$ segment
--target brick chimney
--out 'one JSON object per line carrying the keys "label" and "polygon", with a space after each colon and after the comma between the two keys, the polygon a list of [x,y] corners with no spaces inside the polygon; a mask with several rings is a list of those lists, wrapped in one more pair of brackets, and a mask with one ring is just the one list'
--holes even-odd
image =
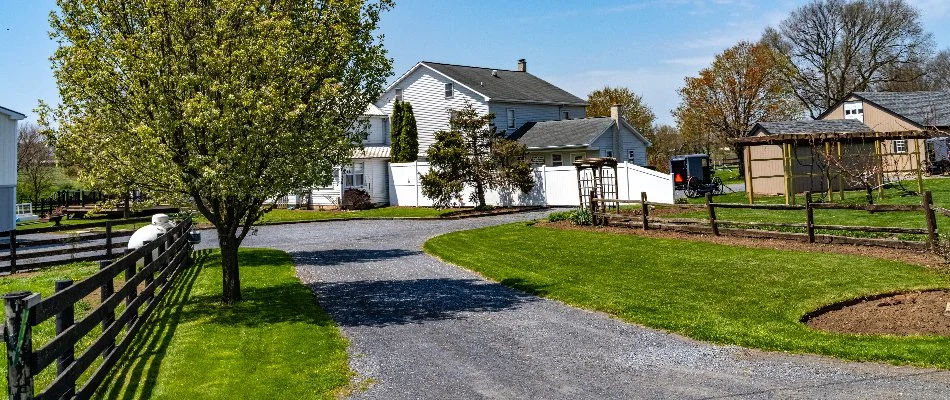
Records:
{"label": "brick chimney", "polygon": [[517,71],[522,72],[526,72],[526,60],[524,59],[519,59],[518,62]]}
{"label": "brick chimney", "polygon": [[623,106],[620,104],[615,104],[611,106],[610,112],[610,116],[618,125],[619,127],[620,119],[621,115],[622,117],[623,111]]}

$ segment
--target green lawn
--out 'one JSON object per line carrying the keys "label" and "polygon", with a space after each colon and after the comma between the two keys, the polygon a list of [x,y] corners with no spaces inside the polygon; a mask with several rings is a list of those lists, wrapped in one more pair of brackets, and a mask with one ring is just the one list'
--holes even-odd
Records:
{"label": "green lawn", "polygon": [[744,179],[740,178],[737,167],[722,167],[714,170],[715,176],[720,178],[725,184],[729,184],[744,183]]}
{"label": "green lawn", "polygon": [[240,255],[243,302],[231,307],[222,306],[219,301],[221,289],[220,257],[217,252],[201,255],[196,266],[185,273],[132,345],[130,353],[124,358],[99,394],[99,398],[215,399],[256,397],[298,399],[333,398],[347,389],[351,374],[346,353],[347,343],[334,323],[316,303],[312,292],[296,278],[291,258],[285,252],[262,249],[242,249]]}
{"label": "green lawn", "polygon": [[[814,210],[815,223],[823,225],[847,225],[925,228],[926,222],[922,212],[907,212],[869,213],[865,211],[841,210]],[[805,223],[805,210],[716,209],[717,218],[722,220],[757,222]],[[935,205],[950,209],[950,179],[945,178],[925,179],[925,189],[931,191]],[[917,196],[902,196],[899,188],[893,187],[885,190],[885,196],[881,199],[875,196],[875,204],[920,204],[921,198]],[[742,192],[714,196],[714,201],[722,203],[747,203],[746,193]],[[835,202],[845,204],[866,204],[865,193],[857,191],[846,192],[845,202],[840,201],[835,193]],[[756,204],[785,204],[784,196],[756,196],[755,200]],[[850,232],[836,231],[832,232],[818,231],[818,233],[829,233],[865,237],[889,237],[893,234]],[[690,211],[676,216],[684,218],[708,218],[707,211]],[[897,235],[898,238],[908,240],[924,240],[921,235]],[[938,217],[938,226],[950,226],[950,218]],[[705,198],[688,199],[691,204],[704,204]],[[782,230],[804,232],[804,229],[787,228]],[[804,204],[804,198],[799,194],[797,204]]]}
{"label": "green lawn", "polygon": [[824,305],[865,295],[908,290],[950,287],[948,276],[922,267],[891,261],[847,255],[745,248],[690,241],[534,227],[529,224],[511,224],[495,227],[452,233],[432,239],[423,246],[427,252],[509,286],[587,309],[603,311],[629,321],[682,334],[699,340],[771,350],[822,354],[850,359],[950,368],[950,338],[934,336],[895,337],[834,334],[811,330],[799,321],[803,315]]}

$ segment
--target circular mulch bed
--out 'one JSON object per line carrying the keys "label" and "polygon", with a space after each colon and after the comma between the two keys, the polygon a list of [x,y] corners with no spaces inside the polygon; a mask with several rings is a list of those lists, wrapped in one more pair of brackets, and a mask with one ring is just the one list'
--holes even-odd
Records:
{"label": "circular mulch bed", "polygon": [[842,306],[832,306],[817,315],[806,316],[805,323],[813,329],[842,333],[865,334],[918,335],[950,335],[950,314],[945,315],[950,296],[950,291],[939,290],[937,291],[913,292],[846,303]]}

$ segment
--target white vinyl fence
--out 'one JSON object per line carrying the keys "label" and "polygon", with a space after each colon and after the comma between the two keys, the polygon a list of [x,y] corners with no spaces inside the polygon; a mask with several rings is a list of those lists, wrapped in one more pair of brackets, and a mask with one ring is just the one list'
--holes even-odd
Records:
{"label": "white vinyl fence", "polygon": [[[524,194],[517,191],[489,191],[486,195],[487,204],[499,206],[579,206],[577,175],[576,169],[572,166],[556,167],[543,166],[534,168],[535,187],[531,192]],[[639,200],[641,192],[647,192],[650,202],[673,204],[673,176],[628,163],[620,163],[618,168],[619,198]],[[422,195],[419,177],[429,171],[428,162],[415,162],[411,163],[390,163],[389,188],[390,206],[433,206],[433,201]],[[469,199],[472,188],[466,188],[460,206],[473,206]]]}

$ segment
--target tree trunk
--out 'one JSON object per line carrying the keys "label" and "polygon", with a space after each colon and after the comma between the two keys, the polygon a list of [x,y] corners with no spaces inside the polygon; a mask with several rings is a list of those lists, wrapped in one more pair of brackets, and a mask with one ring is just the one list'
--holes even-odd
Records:
{"label": "tree trunk", "polygon": [[736,147],[735,152],[737,156],[738,162],[738,178],[745,178],[745,166],[744,147]]}
{"label": "tree trunk", "polygon": [[222,302],[227,305],[233,304],[242,300],[240,282],[238,259],[238,249],[240,244],[233,234],[219,230],[219,245],[221,254],[222,266]]}
{"label": "tree trunk", "polygon": [[484,184],[479,180],[475,180],[475,189],[476,197],[478,204],[476,208],[482,209],[486,207],[485,193]]}

